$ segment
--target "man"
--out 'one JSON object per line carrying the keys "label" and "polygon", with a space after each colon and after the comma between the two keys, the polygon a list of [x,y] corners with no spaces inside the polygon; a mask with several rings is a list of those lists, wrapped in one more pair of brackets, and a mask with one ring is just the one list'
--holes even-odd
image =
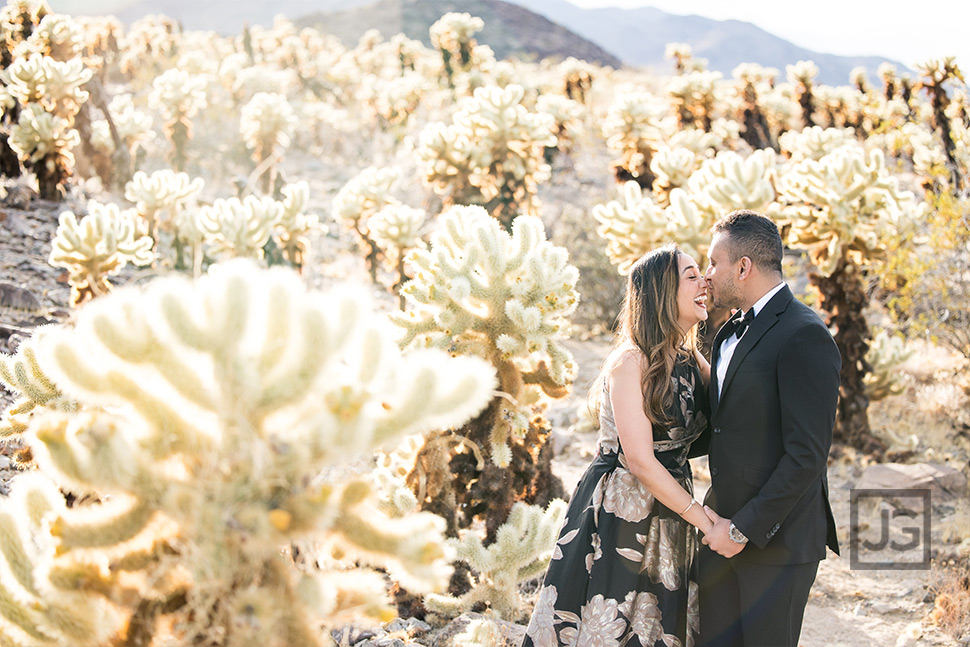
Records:
{"label": "man", "polygon": [[839,387],[840,355],[830,332],[813,310],[796,300],[782,278],[783,245],[777,227],[765,216],[747,210],[733,212],[715,225],[706,277],[714,306],[738,310],[716,334],[712,347],[711,424],[708,447],[712,483],[704,506],[715,526],[704,539],[699,555],[700,644],[706,647],[797,646],[805,605],[827,544],[838,554],[835,526],[827,494],[826,464],[834,425]]}

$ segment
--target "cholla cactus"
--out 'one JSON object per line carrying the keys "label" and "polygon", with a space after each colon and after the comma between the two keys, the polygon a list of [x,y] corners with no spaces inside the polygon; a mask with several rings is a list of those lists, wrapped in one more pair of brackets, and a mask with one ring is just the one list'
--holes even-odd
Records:
{"label": "cholla cactus", "polygon": [[956,143],[952,133],[953,128],[946,113],[950,101],[947,90],[948,84],[956,80],[964,82],[963,75],[956,63],[954,57],[947,57],[943,59],[931,60],[919,66],[923,77],[918,87],[926,90],[931,99],[932,109],[933,125],[942,142],[951,175],[951,186],[957,189],[966,186],[966,178],[961,175],[956,157]]}
{"label": "cholla cactus", "polygon": [[274,229],[279,224],[284,209],[283,205],[269,197],[258,197],[250,195],[243,200],[237,198],[217,199],[212,205],[200,207],[200,223],[216,256],[231,257],[263,258],[263,248],[270,239]]}
{"label": "cholla cactus", "polygon": [[898,370],[899,366],[913,355],[914,350],[906,347],[905,338],[900,335],[894,335],[885,330],[881,330],[873,337],[866,359],[872,370],[864,378],[866,393],[871,402],[902,393],[906,387],[901,374]]}
{"label": "cholla cactus", "polygon": [[[489,535],[493,534],[515,502],[536,486],[536,457],[546,438],[539,421],[533,418],[539,389],[555,398],[565,395],[577,369],[571,355],[557,340],[566,332],[566,317],[576,309],[578,298],[575,288],[578,270],[568,264],[566,250],[548,243],[540,220],[526,216],[515,219],[510,235],[480,207],[453,207],[439,217],[440,229],[433,235],[430,250],[415,250],[407,257],[415,276],[402,290],[410,309],[392,317],[404,329],[403,346],[437,346],[458,355],[472,355],[486,358],[498,369],[500,393],[482,416],[461,431],[469,447],[477,447],[488,460],[453,480],[445,479],[439,491],[431,491],[422,503],[447,517],[452,531],[484,511]],[[524,492],[509,483],[524,484]],[[449,469],[447,459],[441,469]],[[505,473],[506,465],[514,476]]]}
{"label": "cholla cactus", "polygon": [[176,171],[184,171],[187,159],[187,146],[191,136],[192,125],[191,119],[206,103],[205,89],[207,84],[206,78],[193,75],[181,69],[173,68],[167,70],[155,79],[152,84],[151,102],[165,115],[165,132],[173,146],[172,164]]}
{"label": "cholla cactus", "polygon": [[58,61],[68,61],[79,55],[85,43],[84,29],[68,15],[51,13],[43,17],[31,35],[28,44],[28,49],[47,55]]}
{"label": "cholla cactus", "polygon": [[552,94],[542,94],[537,98],[536,106],[537,112],[549,114],[553,117],[555,124],[556,143],[554,147],[546,147],[546,160],[550,161],[551,153],[555,151],[568,152],[574,138],[581,130],[586,111],[581,103],[560,95]]}
{"label": "cholla cactus", "polygon": [[13,62],[4,74],[10,96],[18,101],[23,109],[11,133],[10,145],[24,163],[29,165],[36,173],[40,196],[46,199],[58,199],[63,193],[66,182],[73,172],[74,161],[72,150],[81,140],[73,128],[75,117],[89,94],[80,87],[91,79],[92,72],[77,58],[64,62],[36,53]]}
{"label": "cholla cactus", "polygon": [[173,228],[179,209],[184,208],[186,203],[200,192],[205,184],[201,178],[190,179],[187,174],[168,170],[155,171],[150,175],[140,171],[135,173],[131,181],[125,185],[125,198],[136,204],[137,214],[147,222],[148,235],[154,239],[156,235],[156,225],[160,228]]}
{"label": "cholla cactus", "polygon": [[696,128],[705,132],[711,131],[716,97],[715,91],[717,83],[723,76],[718,72],[702,71],[694,71],[676,77],[670,81],[667,87],[668,94],[672,97],[680,129]]}
{"label": "cholla cactus", "polygon": [[690,64],[693,54],[691,46],[685,43],[680,43],[672,42],[665,45],[664,59],[673,60],[675,64],[675,72],[679,75],[683,74],[690,69]]}
{"label": "cholla cactus", "polygon": [[651,161],[650,168],[656,178],[653,183],[654,193],[658,203],[662,205],[669,203],[669,193],[671,189],[684,186],[691,175],[696,169],[699,161],[697,155],[688,148],[671,148],[664,146],[658,148]]}
{"label": "cholla cactus", "polygon": [[276,93],[258,92],[242,109],[240,129],[247,146],[253,151],[253,158],[262,172],[264,180],[263,190],[267,193],[271,192],[276,180],[276,164],[282,156],[281,150],[287,147],[296,125],[296,117],[292,108],[283,95]]}
{"label": "cholla cactus", "polygon": [[129,262],[135,265],[146,265],[152,262],[153,257],[152,250],[153,240],[140,230],[134,209],[120,210],[117,205],[89,201],[87,214],[78,222],[76,215],[70,211],[61,212],[48,262],[53,266],[67,268],[72,289],[72,304],[76,305],[105,294],[112,289],[107,277],[117,273]]}
{"label": "cholla cactus", "polygon": [[[370,218],[368,222],[370,232],[374,240],[381,249],[385,258],[394,259],[394,265],[398,278],[392,289],[398,292],[407,279],[405,267],[405,256],[411,250],[424,246],[420,231],[427,218],[425,210],[398,204],[391,204],[384,207]],[[401,294],[401,307],[404,308],[404,298]]]}
{"label": "cholla cactus", "polygon": [[40,364],[35,350],[49,328],[45,326],[35,329],[30,338],[22,341],[14,355],[0,354],[0,384],[12,393],[18,394],[18,399],[0,416],[0,438],[5,438],[22,433],[27,429],[30,419],[39,411],[48,410],[58,410],[71,411],[76,409],[76,402],[63,394]]}
{"label": "cholla cactus", "polygon": [[366,256],[366,260],[372,281],[377,284],[377,271],[382,254],[380,246],[370,233],[370,219],[385,207],[401,203],[390,195],[391,188],[401,175],[397,168],[384,168],[370,167],[359,174],[342,187],[334,198],[332,208],[334,219],[344,223],[356,233]]}
{"label": "cholla cactus", "polygon": [[[340,469],[348,460],[403,435],[461,423],[487,403],[493,384],[492,370],[483,362],[427,350],[402,356],[390,337],[385,321],[369,314],[358,297],[308,294],[295,274],[235,262],[195,282],[179,277],[155,280],[142,292],[122,290],[79,311],[75,328],[50,331],[38,352],[49,358],[57,385],[91,405],[112,411],[50,416],[32,423],[27,435],[41,471],[17,481],[0,514],[5,529],[4,572],[14,574],[17,594],[3,597],[5,643],[94,647],[110,642],[288,646],[326,644],[319,622],[341,622],[364,612],[386,619],[389,615],[384,578],[350,564],[380,566],[413,592],[439,589],[448,580],[451,551],[442,540],[440,519],[425,513],[390,519],[379,512],[369,483]],[[319,547],[322,568],[302,572],[281,558],[280,549],[302,539]],[[101,493],[102,504],[69,508],[46,475],[74,491]]]}
{"label": "cholla cactus", "polygon": [[653,155],[658,146],[675,127],[673,123],[666,123],[668,108],[651,93],[620,91],[610,108],[602,128],[610,149],[620,154],[621,158],[612,164],[616,181],[634,180],[643,188],[650,190],[656,178],[650,168]]}
{"label": "cholla cactus", "polygon": [[715,158],[704,161],[699,170],[690,177],[687,186],[694,201],[708,213],[711,226],[718,217],[735,209],[749,209],[764,212],[775,199],[775,191],[772,181],[774,175],[775,153],[771,148],[757,151],[745,158],[732,151],[721,151]]}
{"label": "cholla cactus", "polygon": [[417,109],[424,94],[430,90],[428,82],[424,75],[414,72],[408,72],[401,76],[379,83],[375,89],[374,109],[383,127],[393,130],[399,137],[403,137],[407,125],[411,116]]}
{"label": "cholla cactus", "polygon": [[818,126],[814,126],[798,131],[791,131],[784,133],[778,138],[782,151],[786,152],[793,162],[797,162],[806,159],[818,160],[844,145],[855,142],[854,131],[850,128],[822,128]]}
{"label": "cholla cactus", "polygon": [[281,190],[283,197],[283,210],[277,228],[277,240],[285,258],[296,270],[302,270],[303,264],[303,258],[307,248],[307,235],[319,226],[318,216],[306,212],[309,202],[309,186],[307,182],[301,181],[294,184],[284,186]]}
{"label": "cholla cactus", "polygon": [[787,220],[789,246],[805,248],[820,272],[810,276],[821,295],[821,307],[830,313],[828,323],[837,330],[835,338],[843,358],[841,376],[841,403],[836,422],[836,437],[857,447],[879,449],[880,443],[871,435],[867,415],[868,399],[865,393],[864,377],[870,369],[866,361],[870,335],[863,310],[868,298],[860,268],[885,256],[889,245],[913,226],[922,209],[912,194],[898,190],[896,179],[887,172],[882,151],[874,150],[866,154],[857,144],[842,146],[819,160],[806,159],[795,164],[781,175],[779,183],[780,200],[788,205],[783,212]]}
{"label": "cholla cactus", "polygon": [[623,185],[620,199],[593,206],[593,216],[601,223],[597,230],[598,234],[607,241],[607,254],[621,275],[627,274],[632,264],[646,252],[664,243],[676,241],[684,251],[699,260],[705,257],[709,242],[709,230],[715,219],[714,214],[695,201],[692,195],[679,188],[674,188],[669,195],[669,204],[663,208],[648,194],[644,194],[636,182],[630,181]]}
{"label": "cholla cactus", "polygon": [[587,104],[587,95],[591,90],[595,71],[595,67],[584,61],[570,56],[559,65],[559,71],[563,78],[565,96],[583,105]]}
{"label": "cholla cactus", "polygon": [[519,502],[514,505],[505,524],[498,529],[495,541],[486,547],[474,531],[464,531],[459,540],[452,540],[458,559],[468,563],[478,575],[472,589],[459,598],[431,593],[425,597],[425,607],[434,614],[448,618],[453,618],[483,604],[498,618],[514,622],[522,620],[524,606],[518,592],[518,585],[543,573],[552,557],[558,533],[566,511],[566,503],[557,498],[544,509]]}
{"label": "cholla cactus", "polygon": [[620,199],[594,206],[592,212],[595,219],[601,223],[597,230],[598,234],[607,241],[606,253],[621,274],[627,274],[633,263],[647,251],[655,247],[667,238],[668,221],[662,208],[649,194],[645,195],[639,184],[634,181],[628,181],[622,186]]}
{"label": "cholla cactus", "polygon": [[431,25],[429,32],[432,45],[439,51],[442,59],[442,66],[448,86],[454,90],[458,87],[458,76],[471,70],[474,63],[474,52],[477,44],[472,36],[484,27],[484,21],[467,13],[448,12]]}
{"label": "cholla cactus", "polygon": [[476,89],[473,96],[462,101],[451,125],[444,127],[433,123],[422,134],[418,155],[424,165],[425,178],[445,200],[446,204],[473,204],[482,206],[509,228],[513,219],[520,214],[536,215],[538,207],[536,195],[539,183],[549,178],[550,170],[544,159],[544,147],[555,145],[554,120],[550,114],[530,112],[523,104],[524,88],[513,84],[504,88],[490,87]]}
{"label": "cholla cactus", "polygon": [[34,170],[37,177],[39,193],[42,198],[52,200],[57,199],[61,196],[64,184],[73,171],[74,163],[73,149],[80,143],[80,137],[77,131],[72,128],[69,121],[46,111],[43,107],[37,104],[30,104],[20,113],[17,123],[13,128],[9,142],[11,149]]}
{"label": "cholla cactus", "polygon": [[819,72],[818,67],[811,61],[802,60],[793,65],[786,66],[787,75],[790,82],[796,86],[796,99],[801,109],[801,114],[804,128],[816,125],[813,113],[815,109],[813,93],[813,83]]}
{"label": "cholla cactus", "polygon": [[765,68],[759,65],[751,63],[744,63],[734,68],[732,75],[739,83],[739,93],[742,99],[738,121],[742,124],[740,135],[753,149],[777,148],[774,137],[765,114],[760,103],[760,98],[771,86],[779,71],[774,68]]}
{"label": "cholla cactus", "polygon": [[[105,118],[93,120],[91,124],[91,143],[95,151],[94,162],[99,174],[106,182],[113,178],[116,165],[115,159],[119,156],[124,160],[126,152],[128,160],[138,159],[140,151],[147,151],[148,144],[155,138],[156,134],[152,128],[153,120],[151,116],[135,107],[130,94],[121,94],[113,96],[107,107]],[[121,152],[116,150],[115,135],[127,151]],[[130,168],[126,160],[121,168]],[[115,131],[112,135],[112,125]]]}

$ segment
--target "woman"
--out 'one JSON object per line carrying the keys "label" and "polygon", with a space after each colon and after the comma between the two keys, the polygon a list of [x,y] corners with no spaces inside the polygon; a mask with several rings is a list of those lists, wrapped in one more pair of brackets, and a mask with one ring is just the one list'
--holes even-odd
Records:
{"label": "woman", "polygon": [[697,542],[695,527],[706,534],[713,525],[694,496],[687,450],[707,425],[705,386],[710,378],[710,366],[696,348],[696,325],[707,318],[705,278],[694,261],[671,244],[643,256],[631,268],[614,348],[606,360],[592,395],[600,394],[598,454],[583,476],[574,493],[522,647],[551,647],[588,644],[629,647],[691,645],[698,628],[697,591],[691,568]]}

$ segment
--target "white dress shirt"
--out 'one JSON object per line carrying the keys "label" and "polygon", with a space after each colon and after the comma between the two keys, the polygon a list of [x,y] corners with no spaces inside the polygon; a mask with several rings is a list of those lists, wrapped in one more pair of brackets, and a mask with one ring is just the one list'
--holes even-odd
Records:
{"label": "white dress shirt", "polygon": [[[735,334],[733,334],[721,343],[719,355],[716,369],[718,382],[718,396],[720,396],[727,370],[740,338]],[[784,287],[785,283],[781,282],[760,298],[752,307],[753,314],[752,319],[756,316],[758,312],[762,309],[773,296]]]}

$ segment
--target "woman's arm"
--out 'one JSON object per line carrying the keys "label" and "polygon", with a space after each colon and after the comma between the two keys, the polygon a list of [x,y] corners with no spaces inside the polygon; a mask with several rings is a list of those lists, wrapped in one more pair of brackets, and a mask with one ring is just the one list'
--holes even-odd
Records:
{"label": "woman's arm", "polygon": [[706,534],[713,526],[700,505],[693,503],[692,497],[656,458],[653,451],[652,426],[643,409],[643,396],[641,390],[641,363],[646,361],[639,352],[626,352],[620,357],[607,377],[610,381],[609,393],[618,434],[630,471],[658,501]]}
{"label": "woman's arm", "polygon": [[711,372],[711,366],[707,359],[703,355],[698,348],[695,347],[694,354],[696,361],[702,376],[702,381],[706,387],[710,382]]}

